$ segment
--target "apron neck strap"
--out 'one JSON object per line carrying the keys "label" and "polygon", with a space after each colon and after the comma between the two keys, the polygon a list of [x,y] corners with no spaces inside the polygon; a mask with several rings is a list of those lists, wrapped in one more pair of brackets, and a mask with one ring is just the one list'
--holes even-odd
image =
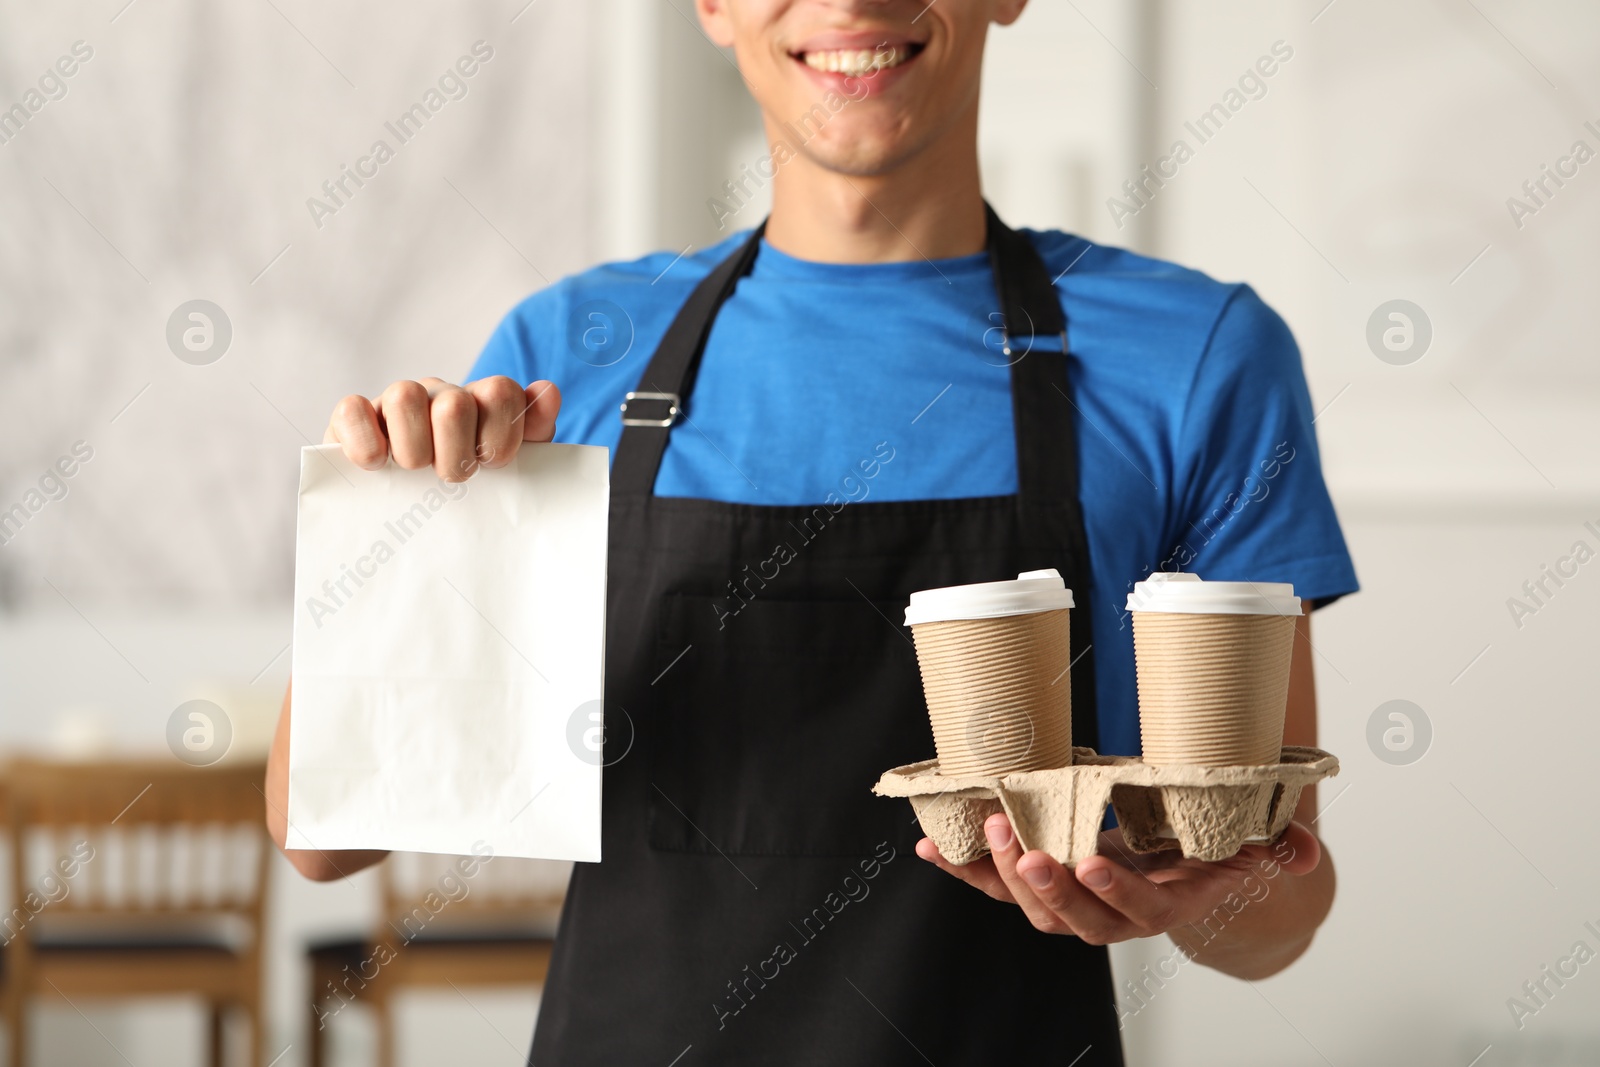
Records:
{"label": "apron neck strap", "polygon": [[[1077,464],[1072,401],[1066,372],[1067,322],[1050,275],[1027,237],[1007,227],[986,202],[986,244],[1005,327],[1005,344],[1010,366],[1020,495],[1025,504],[1059,505],[1077,499]],[[673,320],[634,390],[622,406],[623,429],[612,468],[612,493],[619,496],[651,496],[670,432],[690,393],[717,312],[754,265],[765,229],[764,220],[737,249],[698,284]],[[1033,353],[1035,340],[1061,337],[1061,347]]]}
{"label": "apron neck strap", "polygon": [[[718,311],[753,265],[767,224],[764,219],[734,253],[725,259],[697,285],[668,328],[642,376],[638,390],[628,393],[622,408],[623,429],[611,473],[612,495],[651,495],[671,428],[691,391],[702,354]],[[654,403],[657,410],[635,414],[630,407]]]}
{"label": "apron neck strap", "polygon": [[[1066,316],[1050,274],[1028,237],[1009,228],[986,202],[989,253],[996,289],[1005,322],[1005,354],[1010,361],[1012,402],[1018,472],[1019,495],[1024,506],[1060,506],[1068,504],[1078,511],[1078,464],[1073,401],[1067,371],[1069,347]],[[1046,347],[1035,354],[1034,345],[1042,340]],[[1052,350],[1055,337],[1060,339],[1059,354]]]}

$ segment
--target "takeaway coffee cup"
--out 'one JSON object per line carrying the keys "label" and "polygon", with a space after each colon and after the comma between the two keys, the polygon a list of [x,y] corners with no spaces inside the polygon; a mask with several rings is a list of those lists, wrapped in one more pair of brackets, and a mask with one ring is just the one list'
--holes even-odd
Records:
{"label": "takeaway coffee cup", "polygon": [[1018,771],[1062,767],[1071,763],[1070,612],[1074,599],[1056,570],[1024,572],[1015,580],[942,588],[913,593],[905,616],[914,638],[941,774],[993,776]]}
{"label": "takeaway coffee cup", "polygon": [[1158,573],[1135,585],[1126,606],[1132,612],[1143,760],[1152,766],[1276,764],[1281,752],[1295,622],[1302,609],[1290,583],[1207,582],[1192,574]]}

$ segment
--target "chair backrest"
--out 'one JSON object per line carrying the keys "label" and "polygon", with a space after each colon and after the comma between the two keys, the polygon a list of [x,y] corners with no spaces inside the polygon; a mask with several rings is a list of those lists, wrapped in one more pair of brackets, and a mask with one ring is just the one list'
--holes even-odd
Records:
{"label": "chair backrest", "polygon": [[451,856],[396,852],[383,864],[383,916],[378,935],[409,941],[421,936],[458,933],[551,932],[563,902],[572,864],[494,856],[486,853],[474,856]]}
{"label": "chair backrest", "polygon": [[270,842],[265,832],[264,766],[256,763],[197,769],[173,761],[57,763],[22,760],[3,768],[11,837],[12,901],[0,920],[0,941],[8,941],[41,916],[53,921],[189,919],[232,916],[247,923],[258,946],[267,879]]}

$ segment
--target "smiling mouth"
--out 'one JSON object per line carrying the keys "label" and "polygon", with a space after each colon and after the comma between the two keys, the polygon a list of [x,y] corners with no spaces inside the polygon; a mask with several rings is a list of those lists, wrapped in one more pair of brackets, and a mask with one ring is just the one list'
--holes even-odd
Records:
{"label": "smiling mouth", "polygon": [[814,70],[827,73],[837,73],[855,77],[867,76],[903,65],[924,51],[925,45],[918,43],[882,44],[872,49],[830,49],[792,53],[793,58]]}

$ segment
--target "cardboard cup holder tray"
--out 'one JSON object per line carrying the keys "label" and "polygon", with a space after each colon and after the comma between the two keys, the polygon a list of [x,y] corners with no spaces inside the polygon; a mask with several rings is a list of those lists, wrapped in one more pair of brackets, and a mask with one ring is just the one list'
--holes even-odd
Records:
{"label": "cardboard cup holder tray", "polygon": [[1090,748],[1074,747],[1071,765],[1055,769],[1016,772],[996,777],[944,777],[933,759],[889,770],[872,790],[880,796],[909,798],[923,830],[950,862],[962,866],[989,852],[982,824],[992,813],[1005,812],[1024,850],[1041,849],[1068,867],[1097,852],[1106,806],[1111,804],[1128,847],[1142,853],[1180,847],[1185,857],[1216,862],[1236,854],[1245,843],[1275,840],[1288,825],[1304,787],[1338,772],[1338,758],[1318,748],[1285,746],[1276,765],[1150,767],[1137,758],[1098,755]]}

